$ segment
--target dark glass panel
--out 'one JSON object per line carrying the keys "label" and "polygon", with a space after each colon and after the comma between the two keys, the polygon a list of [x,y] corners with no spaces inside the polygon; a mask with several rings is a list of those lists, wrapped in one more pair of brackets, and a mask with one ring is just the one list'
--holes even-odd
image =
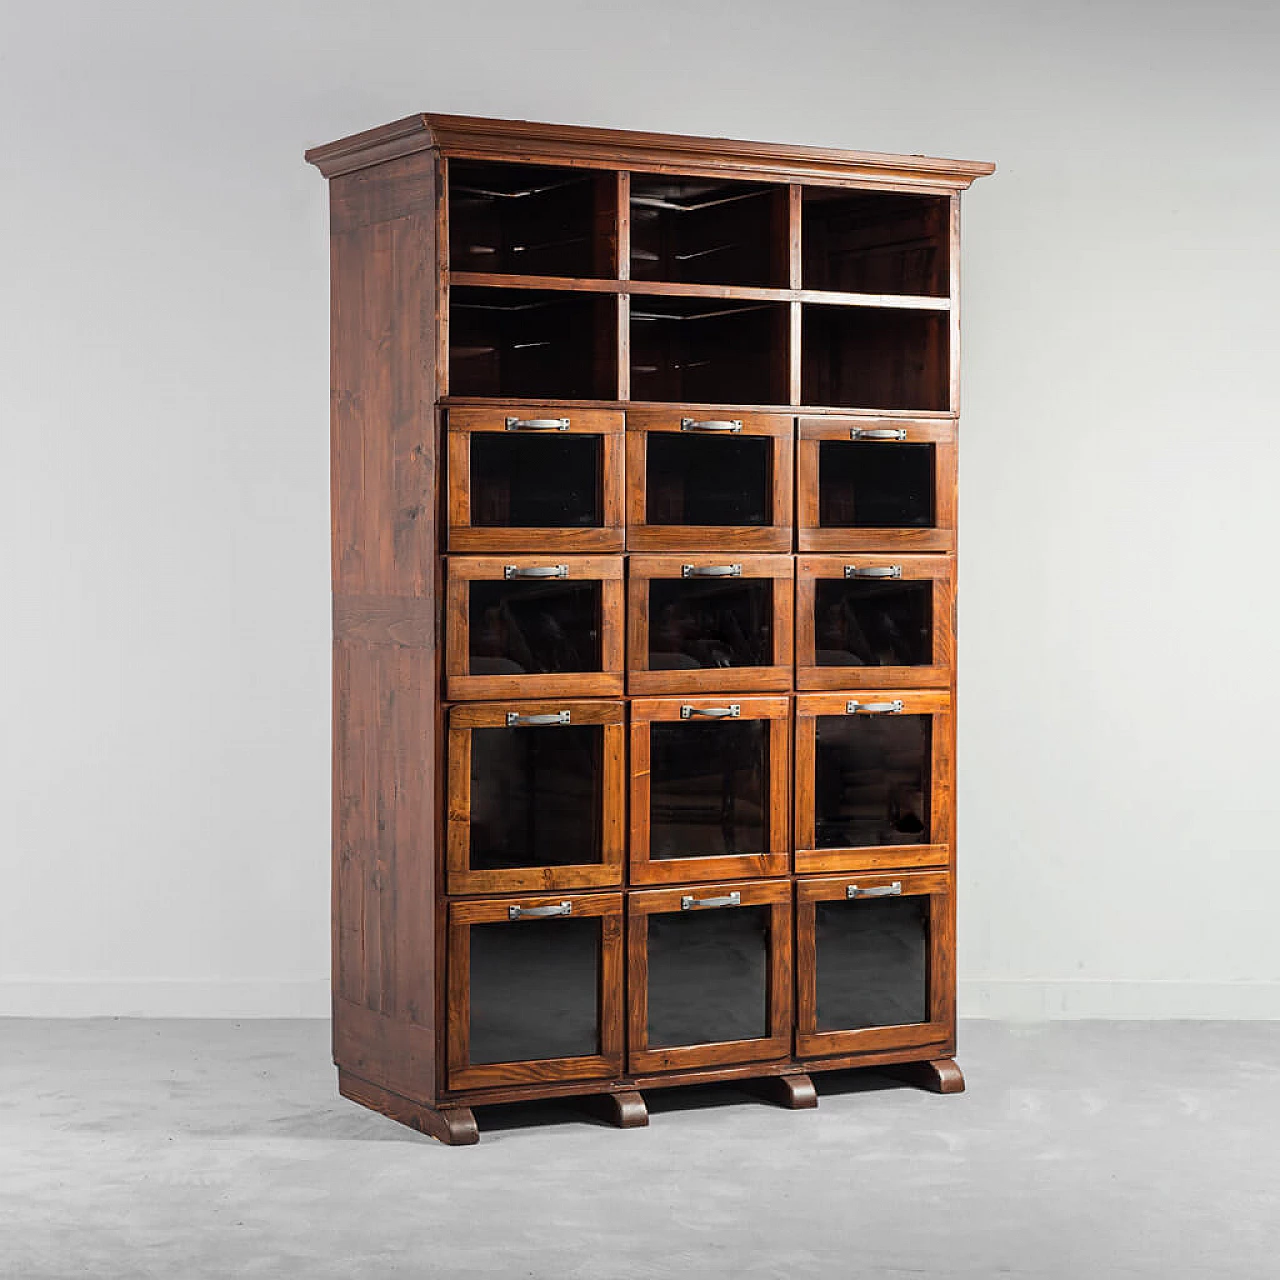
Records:
{"label": "dark glass panel", "polygon": [[569,528],[601,526],[601,440],[600,436],[568,434],[537,438],[516,433],[477,432],[470,437],[470,491],[471,525],[478,527]]}
{"label": "dark glass panel", "polygon": [[819,524],[824,527],[907,528],[934,526],[934,446],[927,443],[890,443],[823,440],[819,446]]}
{"label": "dark glass panel", "polygon": [[474,581],[470,583],[469,620],[469,670],[471,675],[487,675],[595,671],[601,669],[601,583],[595,582]]}
{"label": "dark glass panel", "polygon": [[815,583],[816,666],[903,666],[930,665],[932,658],[932,583],[928,581],[821,579]]}
{"label": "dark glass panel", "polygon": [[653,431],[647,439],[646,522],[654,525],[725,526],[765,526],[771,521],[771,440],[764,437],[740,437],[718,438]]}
{"label": "dark glass panel", "polygon": [[924,895],[897,899],[818,902],[816,906],[816,945],[815,974],[818,1031],[915,1024],[927,1021],[928,905]]}
{"label": "dark glass panel", "polygon": [[601,859],[603,726],[596,725],[550,727],[478,728],[471,733],[470,812],[471,868],[478,870],[598,863]]}
{"label": "dark glass panel", "polygon": [[928,806],[930,768],[931,720],[924,715],[850,715],[817,717],[816,724],[815,795],[817,848],[850,848],[929,843]]}
{"label": "dark glass panel", "polygon": [[474,1064],[533,1060],[590,1055],[599,1053],[600,918],[569,918],[538,921],[482,923],[470,927],[470,1062]]}
{"label": "dark glass panel", "polygon": [[651,579],[649,586],[650,631],[649,642],[649,668],[657,670],[767,666],[773,662],[772,625],[773,581],[766,579]]}
{"label": "dark glass panel", "polygon": [[651,1049],[762,1038],[768,1035],[767,1010],[769,907],[759,906],[655,914],[648,917],[648,1038]]}
{"label": "dark glass panel", "polygon": [[767,806],[768,786],[767,721],[690,721],[656,722],[651,725],[650,778],[650,858],[661,859],[764,853],[767,849]]}

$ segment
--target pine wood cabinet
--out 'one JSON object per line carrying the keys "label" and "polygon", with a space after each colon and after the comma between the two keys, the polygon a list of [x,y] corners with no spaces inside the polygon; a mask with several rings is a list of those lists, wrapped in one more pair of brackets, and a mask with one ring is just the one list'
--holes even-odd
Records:
{"label": "pine wood cabinet", "polygon": [[421,114],[307,152],[330,183],[332,305],[332,556],[334,604],[333,1050],[342,1094],[452,1144],[476,1142],[475,1106],[555,1095],[592,1097],[624,1128],[647,1122],[643,1090],[694,1081],[745,1079],[792,1108],[816,1104],[809,1072],[870,1065],[942,1092],[956,1091],[954,732],[960,193],[991,164]]}

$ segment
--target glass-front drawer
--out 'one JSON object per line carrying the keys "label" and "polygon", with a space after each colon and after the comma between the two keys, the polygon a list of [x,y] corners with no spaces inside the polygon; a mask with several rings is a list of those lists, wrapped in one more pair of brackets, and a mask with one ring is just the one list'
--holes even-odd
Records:
{"label": "glass-front drawer", "polygon": [[448,1087],[458,1089],[537,1081],[593,1078],[620,1074],[622,1067],[623,942],[621,894],[605,894],[457,902],[450,904],[448,940]]}
{"label": "glass-front drawer", "polygon": [[954,1035],[953,901],[948,877],[942,873],[887,873],[796,882],[797,1056],[809,1057],[944,1044]]}
{"label": "glass-front drawer", "polygon": [[897,552],[954,550],[955,543],[955,508],[956,462],[954,422],[943,419],[933,421],[802,417],[798,429],[798,494],[797,521],[800,552],[880,551]]}
{"label": "glass-front drawer", "polygon": [[624,425],[621,411],[546,409],[534,405],[451,409],[448,414],[448,544],[451,551],[486,552],[519,551],[616,552],[623,550],[623,487]]}
{"label": "glass-front drawer", "polygon": [[791,1023],[791,887],[788,881],[764,883],[719,883],[628,894],[628,952],[629,986],[628,1063],[630,1071],[645,1072],[770,1059],[789,1054]]}
{"label": "glass-front drawer", "polygon": [[644,551],[718,551],[730,546],[736,551],[790,551],[792,533],[793,419],[780,415],[746,414],[722,418],[702,409],[636,410],[627,412],[628,549]]}
{"label": "glass-front drawer", "polygon": [[954,649],[954,558],[949,555],[912,556],[867,553],[854,556],[799,556],[797,563],[796,610],[796,685],[801,690],[860,688],[950,686]]}
{"label": "glass-front drawer", "polygon": [[623,693],[623,558],[587,556],[537,557],[514,553],[510,556],[448,557],[446,595],[446,688],[449,699],[614,696]]}
{"label": "glass-front drawer", "polygon": [[879,690],[799,695],[796,699],[796,768],[795,865],[798,872],[873,869],[887,867],[939,867],[948,865],[952,839],[953,733],[950,694],[942,691]]}
{"label": "glass-front drawer", "polygon": [[733,689],[783,690],[791,687],[793,582],[794,562],[790,556],[748,555],[729,560],[722,556],[690,554],[680,555],[632,555],[628,565],[629,692],[650,694]]}
{"label": "glass-front drawer", "polygon": [[621,882],[625,837],[625,708],[621,702],[541,702],[456,704],[449,712],[447,865],[450,894],[518,892],[617,885]]}
{"label": "glass-front drawer", "polygon": [[789,871],[790,709],[788,697],[731,697],[641,698],[631,702],[631,815],[630,874],[632,883],[667,883],[725,877],[784,874]]}

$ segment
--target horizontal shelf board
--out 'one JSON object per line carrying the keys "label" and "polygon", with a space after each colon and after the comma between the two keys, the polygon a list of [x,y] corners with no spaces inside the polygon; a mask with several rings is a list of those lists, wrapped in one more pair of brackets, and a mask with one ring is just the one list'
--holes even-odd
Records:
{"label": "horizontal shelf board", "polygon": [[791,416],[831,416],[864,419],[897,419],[951,421],[959,418],[958,412],[903,409],[882,409],[851,406],[813,406],[809,405],[704,403],[692,401],[660,401],[538,398],[534,397],[488,397],[444,396],[438,402],[441,407],[494,407],[498,406],[579,409],[597,409],[669,411],[684,407],[728,413],[761,413]]}
{"label": "horizontal shelf board", "polygon": [[818,305],[891,309],[948,311],[951,307],[951,298],[930,296],[835,292],[812,290],[608,279],[556,277],[459,271],[450,273],[450,283],[458,286],[603,293],[608,294],[693,297],[789,303],[794,301]]}

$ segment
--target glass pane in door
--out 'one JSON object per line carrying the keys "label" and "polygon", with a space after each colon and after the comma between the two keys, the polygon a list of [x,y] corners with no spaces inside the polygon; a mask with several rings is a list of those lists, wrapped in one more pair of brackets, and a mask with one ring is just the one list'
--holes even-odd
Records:
{"label": "glass pane in door", "polygon": [[894,528],[925,528],[934,526],[934,446],[929,443],[895,443],[822,440],[819,446],[819,524],[824,527]]}
{"label": "glass pane in door", "polygon": [[931,718],[923,715],[853,715],[816,717],[815,786],[815,831],[817,848],[848,848],[929,843],[928,804],[931,750]]}
{"label": "glass pane in door", "polygon": [[768,1035],[767,1005],[769,926],[769,907],[757,906],[653,914],[648,917],[648,1045],[650,1049],[762,1038]]}
{"label": "glass pane in door", "polygon": [[547,528],[598,527],[603,523],[601,505],[601,437],[583,434],[564,434],[551,438],[478,431],[470,436],[470,489],[471,525],[478,527]]}
{"label": "glass pane in door", "polygon": [[601,862],[604,729],[599,725],[477,728],[471,734],[470,829],[470,867],[474,870],[499,870],[524,867],[581,865]]}
{"label": "glass pane in door", "polygon": [[772,624],[773,608],[773,581],[766,579],[651,579],[649,586],[650,635],[648,669],[663,670],[768,666],[773,662]]}
{"label": "glass pane in door", "polygon": [[537,921],[475,924],[470,929],[470,1063],[477,1064],[583,1056],[599,1054],[600,918],[564,918]]}
{"label": "glass pane in door", "polygon": [[765,852],[767,848],[768,720],[673,721],[651,724],[650,763],[650,859],[663,859]]}
{"label": "glass pane in door", "polygon": [[596,671],[601,669],[601,586],[600,582],[475,581],[469,583],[469,672],[473,675],[491,675]]}
{"label": "glass pane in door", "polygon": [[817,901],[815,975],[818,1031],[846,1030],[927,1022],[928,934],[928,898],[922,895],[890,899]]}
{"label": "glass pane in door", "polygon": [[714,438],[654,431],[647,438],[646,521],[652,525],[718,526],[765,526],[771,521],[770,466],[771,438],[759,437]]}
{"label": "glass pane in door", "polygon": [[929,665],[932,660],[932,585],[931,581],[819,579],[815,585],[815,637],[817,666],[898,666]]}

